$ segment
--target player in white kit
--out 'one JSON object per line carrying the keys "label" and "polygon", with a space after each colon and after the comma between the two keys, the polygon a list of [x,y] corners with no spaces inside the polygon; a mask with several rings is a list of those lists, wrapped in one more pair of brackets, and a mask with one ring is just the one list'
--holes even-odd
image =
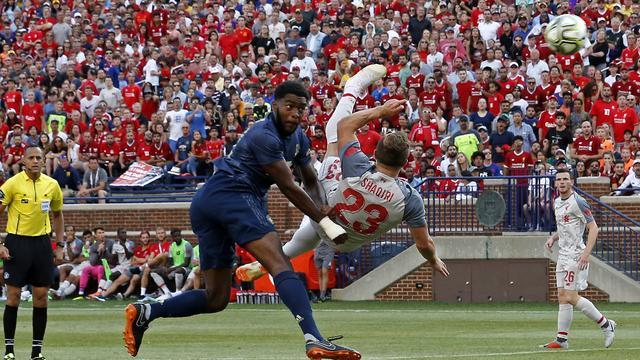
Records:
{"label": "player in white kit", "polygon": [[[375,152],[376,161],[373,165],[361,150],[356,135],[358,129],[376,119],[395,116],[404,109],[406,101],[392,100],[375,108],[353,113],[356,97],[364,97],[370,84],[385,76],[386,68],[381,65],[369,65],[347,81],[343,95],[326,126],[328,147],[319,175],[329,205],[335,209],[336,223],[342,226],[348,234],[348,240],[343,243],[335,243],[323,232],[319,225],[311,222],[298,229],[291,240],[282,247],[286,256],[293,258],[316,247],[323,241],[339,252],[349,252],[373,241],[402,222],[406,222],[418,250],[436,270],[447,277],[448,271],[445,264],[436,254],[435,245],[427,230],[422,197],[406,182],[397,177],[408,158],[410,144],[404,132],[386,134],[377,145]],[[265,274],[265,270],[257,261],[237,268],[236,275],[243,281],[252,281]]]}
{"label": "player in white kit", "polygon": [[[559,194],[554,203],[555,214],[558,231],[547,239],[545,246],[550,252],[555,242],[558,242],[559,250],[556,272],[559,305],[558,318],[557,339],[541,347],[553,349],[568,349],[568,334],[573,318],[573,307],[579,309],[589,318],[597,323],[604,333],[605,347],[610,347],[614,340],[616,323],[612,320],[607,320],[589,300],[580,296],[578,292],[587,288],[587,282],[589,266],[589,258],[598,236],[598,227],[593,217],[588,203],[573,191],[573,182],[570,170],[562,169],[556,173],[555,184]],[[586,245],[582,239],[586,228],[589,232]]]}

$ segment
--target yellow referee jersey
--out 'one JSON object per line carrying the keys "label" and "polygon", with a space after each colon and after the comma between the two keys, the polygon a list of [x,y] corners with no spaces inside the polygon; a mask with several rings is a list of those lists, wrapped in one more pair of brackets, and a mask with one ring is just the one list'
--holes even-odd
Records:
{"label": "yellow referee jersey", "polygon": [[49,216],[49,211],[61,211],[63,204],[63,196],[59,185],[56,180],[42,173],[35,182],[24,171],[8,179],[0,188],[0,200],[4,206],[8,207],[8,219],[6,229],[7,233],[25,236],[40,236],[48,234],[52,231]]}

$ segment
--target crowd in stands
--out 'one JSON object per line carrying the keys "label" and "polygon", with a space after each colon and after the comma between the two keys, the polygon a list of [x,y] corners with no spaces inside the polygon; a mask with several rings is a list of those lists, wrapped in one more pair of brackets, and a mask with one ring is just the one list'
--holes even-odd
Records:
{"label": "crowd in stands", "polygon": [[[128,237],[126,229],[122,228],[117,229],[116,239],[108,239],[104,228],[100,227],[83,231],[81,238],[73,225],[66,225],[64,242],[60,243],[51,243],[54,249],[55,275],[55,283],[50,292],[50,296],[55,299],[71,298],[76,299],[93,299],[104,302],[107,298],[133,298],[154,301],[157,297],[167,298],[188,290],[203,288],[199,267],[199,247],[182,238],[180,229],[170,229],[170,237],[162,226],[156,227],[153,239],[151,233],[145,230],[141,231],[137,241]],[[31,296],[29,287],[24,287],[22,297],[26,300]]]}
{"label": "crowd in stands", "polygon": [[[300,80],[307,85],[313,99],[300,124],[311,140],[314,162],[318,167],[326,149],[324,128],[348,78],[370,63],[385,64],[388,76],[372,86],[368,95],[356,102],[356,111],[380,105],[389,99],[407,99],[406,111],[392,118],[382,118],[362,128],[358,136],[364,152],[371,156],[382,134],[404,130],[415,145],[405,171],[410,181],[425,192],[430,186],[421,179],[440,176],[439,190],[476,185],[475,181],[446,179],[452,177],[547,174],[560,167],[572,168],[577,176],[608,176],[614,189],[623,185],[638,188],[640,179],[637,112],[640,94],[639,42],[640,30],[640,4],[634,0],[551,1],[511,0],[432,1],[420,0],[113,0],[109,1],[39,0],[6,0],[0,7],[0,42],[0,130],[3,178],[20,171],[22,151],[27,144],[41,145],[46,155],[46,173],[58,179],[68,196],[105,198],[109,181],[137,161],[161,167],[169,174],[210,175],[214,159],[229,153],[245,131],[270,113],[275,87],[286,80]],[[583,50],[570,56],[552,52],[543,36],[546,27],[558,14],[578,14],[590,28]]]}

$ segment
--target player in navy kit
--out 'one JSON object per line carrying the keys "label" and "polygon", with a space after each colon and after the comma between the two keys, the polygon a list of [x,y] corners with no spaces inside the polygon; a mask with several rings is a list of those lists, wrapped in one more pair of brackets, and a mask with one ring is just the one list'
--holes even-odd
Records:
{"label": "player in navy kit", "polygon": [[[324,194],[308,155],[309,141],[298,125],[311,96],[301,82],[287,81],[276,88],[272,113],[264,120],[256,123],[240,140],[230,155],[215,161],[215,173],[194,196],[190,210],[192,227],[198,238],[200,249],[200,264],[206,286],[206,290],[195,290],[155,304],[134,304],[127,306],[124,336],[126,345],[130,354],[136,357],[145,330],[153,319],[164,317],[183,317],[198,314],[222,311],[228,303],[232,275],[231,270],[235,243],[241,245],[263,264],[273,277],[276,288],[285,305],[291,310],[304,335],[307,355],[311,358],[360,359],[360,355],[357,351],[331,343],[323,338],[315,324],[305,287],[300,279],[293,271],[288,258],[284,255],[274,227],[267,214],[266,194],[271,185],[275,183],[292,203],[321,227],[334,242],[341,243],[347,241],[346,232],[326,216],[319,208],[323,204]],[[293,182],[289,165],[295,166],[301,175],[307,194]]]}

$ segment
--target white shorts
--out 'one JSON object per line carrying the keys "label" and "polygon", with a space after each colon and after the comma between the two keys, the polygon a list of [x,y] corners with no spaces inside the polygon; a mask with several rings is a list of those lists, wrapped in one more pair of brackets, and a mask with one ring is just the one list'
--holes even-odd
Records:
{"label": "white shorts", "polygon": [[589,266],[584,270],[579,270],[578,265],[579,257],[574,258],[564,257],[559,257],[556,266],[556,278],[557,288],[561,288],[574,291],[580,291],[585,290],[588,286],[588,276]]}
{"label": "white shorts", "polygon": [[341,161],[339,157],[333,156],[328,156],[323,160],[318,176],[319,181],[322,185],[326,195],[326,199],[329,200],[333,195],[338,188],[339,182],[342,178],[341,165]]}
{"label": "white shorts", "polygon": [[79,276],[82,274],[82,270],[86,267],[90,265],[89,261],[87,260],[88,261],[83,261],[83,262],[74,266],[69,275],[78,276]]}
{"label": "white shorts", "polygon": [[112,269],[111,270],[112,273],[118,272],[121,274],[130,274],[129,270],[130,266],[130,264],[127,260],[127,262],[120,264],[116,266]]}

